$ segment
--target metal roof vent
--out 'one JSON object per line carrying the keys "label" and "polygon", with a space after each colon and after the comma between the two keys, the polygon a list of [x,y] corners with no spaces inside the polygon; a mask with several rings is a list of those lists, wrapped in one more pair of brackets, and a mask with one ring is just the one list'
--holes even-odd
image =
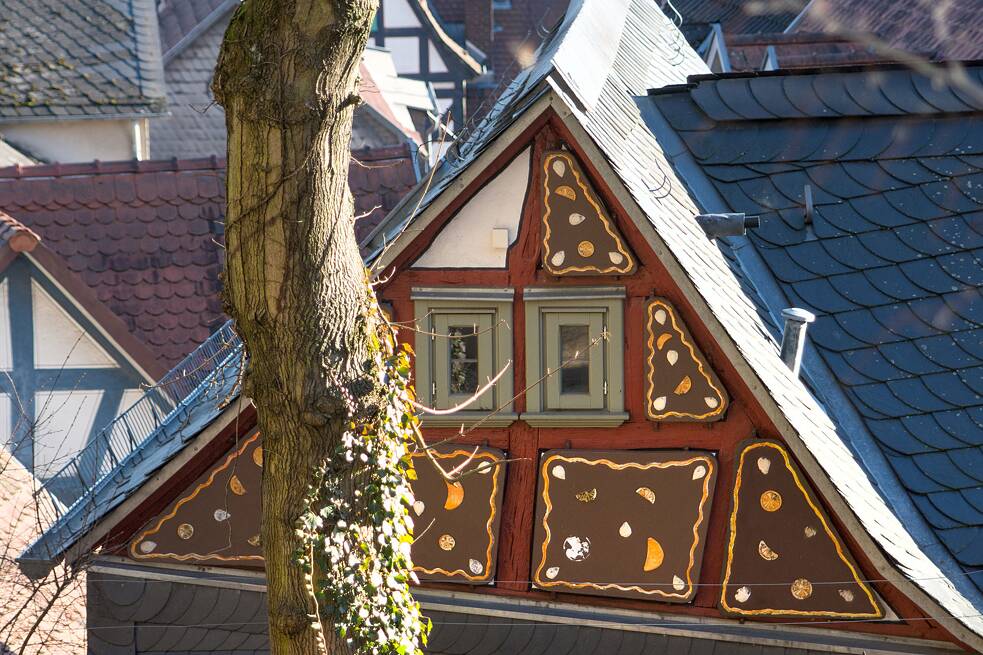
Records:
{"label": "metal roof vent", "polygon": [[757,228],[760,224],[760,216],[747,216],[743,213],[714,213],[695,215],[695,219],[704,231],[710,240],[728,236],[744,236],[748,228]]}
{"label": "metal roof vent", "polygon": [[784,308],[781,313],[784,319],[784,328],[781,347],[781,358],[795,375],[799,375],[804,348],[807,329],[808,325],[816,320],[816,315],[802,308]]}

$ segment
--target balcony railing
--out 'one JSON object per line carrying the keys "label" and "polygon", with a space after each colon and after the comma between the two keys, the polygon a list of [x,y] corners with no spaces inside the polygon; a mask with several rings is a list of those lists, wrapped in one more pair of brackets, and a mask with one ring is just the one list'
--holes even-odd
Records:
{"label": "balcony railing", "polygon": [[232,321],[228,321],[144,394],[141,398],[104,428],[58,472],[44,480],[36,493],[47,492],[54,501],[55,520],[64,515],[87,491],[112,472],[127,458],[157,432],[174,414],[192,403],[205,390],[211,376],[240,353],[242,344],[232,325]]}

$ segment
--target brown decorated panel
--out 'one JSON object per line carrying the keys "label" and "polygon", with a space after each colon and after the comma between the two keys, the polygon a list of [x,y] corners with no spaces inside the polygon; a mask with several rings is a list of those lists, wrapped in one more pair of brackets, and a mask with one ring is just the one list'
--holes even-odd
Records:
{"label": "brown decorated panel", "polygon": [[214,466],[203,474],[164,512],[149,523],[130,543],[129,554],[137,560],[165,560],[219,564],[253,562],[259,566],[263,560],[259,535],[260,526],[262,451],[258,432],[233,449]]}
{"label": "brown decorated panel", "polygon": [[504,452],[495,449],[464,446],[434,448],[433,452],[443,471],[450,472],[464,465],[464,475],[454,483],[448,482],[423,453],[412,455],[416,477],[411,484],[415,500],[411,513],[414,523],[414,540],[411,555],[417,575],[423,580],[453,581],[474,584],[492,583],[494,577],[505,470],[505,464],[492,465],[505,459]]}
{"label": "brown decorated panel", "polygon": [[756,441],[745,446],[741,452],[736,473],[720,607],[724,613],[739,616],[790,616],[826,618],[881,618],[883,612],[870,587],[861,579],[858,568],[784,446],[774,442]]}
{"label": "brown decorated panel", "polygon": [[543,263],[546,270],[553,275],[578,274],[600,274],[623,275],[634,271],[636,263],[623,238],[602,206],[597,196],[572,154],[566,151],[554,151],[546,154],[543,161],[544,171]]}
{"label": "brown decorated panel", "polygon": [[597,595],[643,598],[668,602],[690,602],[696,593],[716,473],[716,461],[712,454],[693,451],[587,451],[559,450],[546,452],[541,459],[532,570],[533,584],[540,589]]}
{"label": "brown decorated panel", "polygon": [[724,417],[729,400],[725,389],[703,354],[697,347],[690,333],[672,304],[660,297],[649,301],[646,317],[646,406],[649,419],[657,421],[679,421],[710,422],[720,420]]}

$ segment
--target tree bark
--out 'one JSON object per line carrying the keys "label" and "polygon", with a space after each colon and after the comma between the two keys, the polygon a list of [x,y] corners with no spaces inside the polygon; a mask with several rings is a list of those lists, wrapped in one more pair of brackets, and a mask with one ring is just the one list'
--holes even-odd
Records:
{"label": "tree bark", "polygon": [[[302,542],[295,529],[316,470],[335,449],[343,432],[361,409],[361,399],[372,386],[367,356],[367,309],[369,301],[364,269],[355,238],[353,203],[347,180],[359,65],[378,0],[246,0],[236,11],[224,39],[213,83],[216,99],[225,108],[228,133],[225,300],[248,351],[249,364],[244,381],[245,392],[256,401],[264,446],[262,541],[265,555],[272,652],[278,655],[320,653],[318,633],[310,627],[315,609],[303,571],[293,562]],[[346,645],[328,625],[324,637],[328,653],[348,653]]]}

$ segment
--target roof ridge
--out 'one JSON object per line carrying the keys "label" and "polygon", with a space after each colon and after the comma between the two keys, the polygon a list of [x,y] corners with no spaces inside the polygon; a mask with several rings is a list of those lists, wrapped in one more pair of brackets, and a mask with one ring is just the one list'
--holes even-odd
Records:
{"label": "roof ridge", "polygon": [[221,169],[226,167],[225,157],[208,157],[181,159],[175,158],[164,160],[124,160],[104,162],[100,160],[76,163],[56,163],[27,166],[16,165],[0,168],[0,179],[12,179],[116,174],[125,173],[140,173]]}
{"label": "roof ridge", "polygon": [[[691,84],[706,81],[714,81],[732,79],[767,77],[784,77],[805,76],[834,73],[854,73],[888,71],[905,71],[918,75],[920,71],[913,70],[911,64],[899,62],[873,62],[849,65],[835,66],[819,66],[796,68],[781,68],[773,70],[766,70],[738,71],[727,73],[711,73],[689,76],[687,81]],[[948,60],[932,63],[936,66],[947,68],[983,68],[983,59],[973,59],[971,60]],[[649,95],[654,95],[663,89],[651,89]]]}
{"label": "roof ridge", "polygon": [[1,210],[0,211],[0,242],[6,242],[6,244],[13,252],[29,252],[33,250],[41,240],[41,237],[33,230],[12,216]]}

